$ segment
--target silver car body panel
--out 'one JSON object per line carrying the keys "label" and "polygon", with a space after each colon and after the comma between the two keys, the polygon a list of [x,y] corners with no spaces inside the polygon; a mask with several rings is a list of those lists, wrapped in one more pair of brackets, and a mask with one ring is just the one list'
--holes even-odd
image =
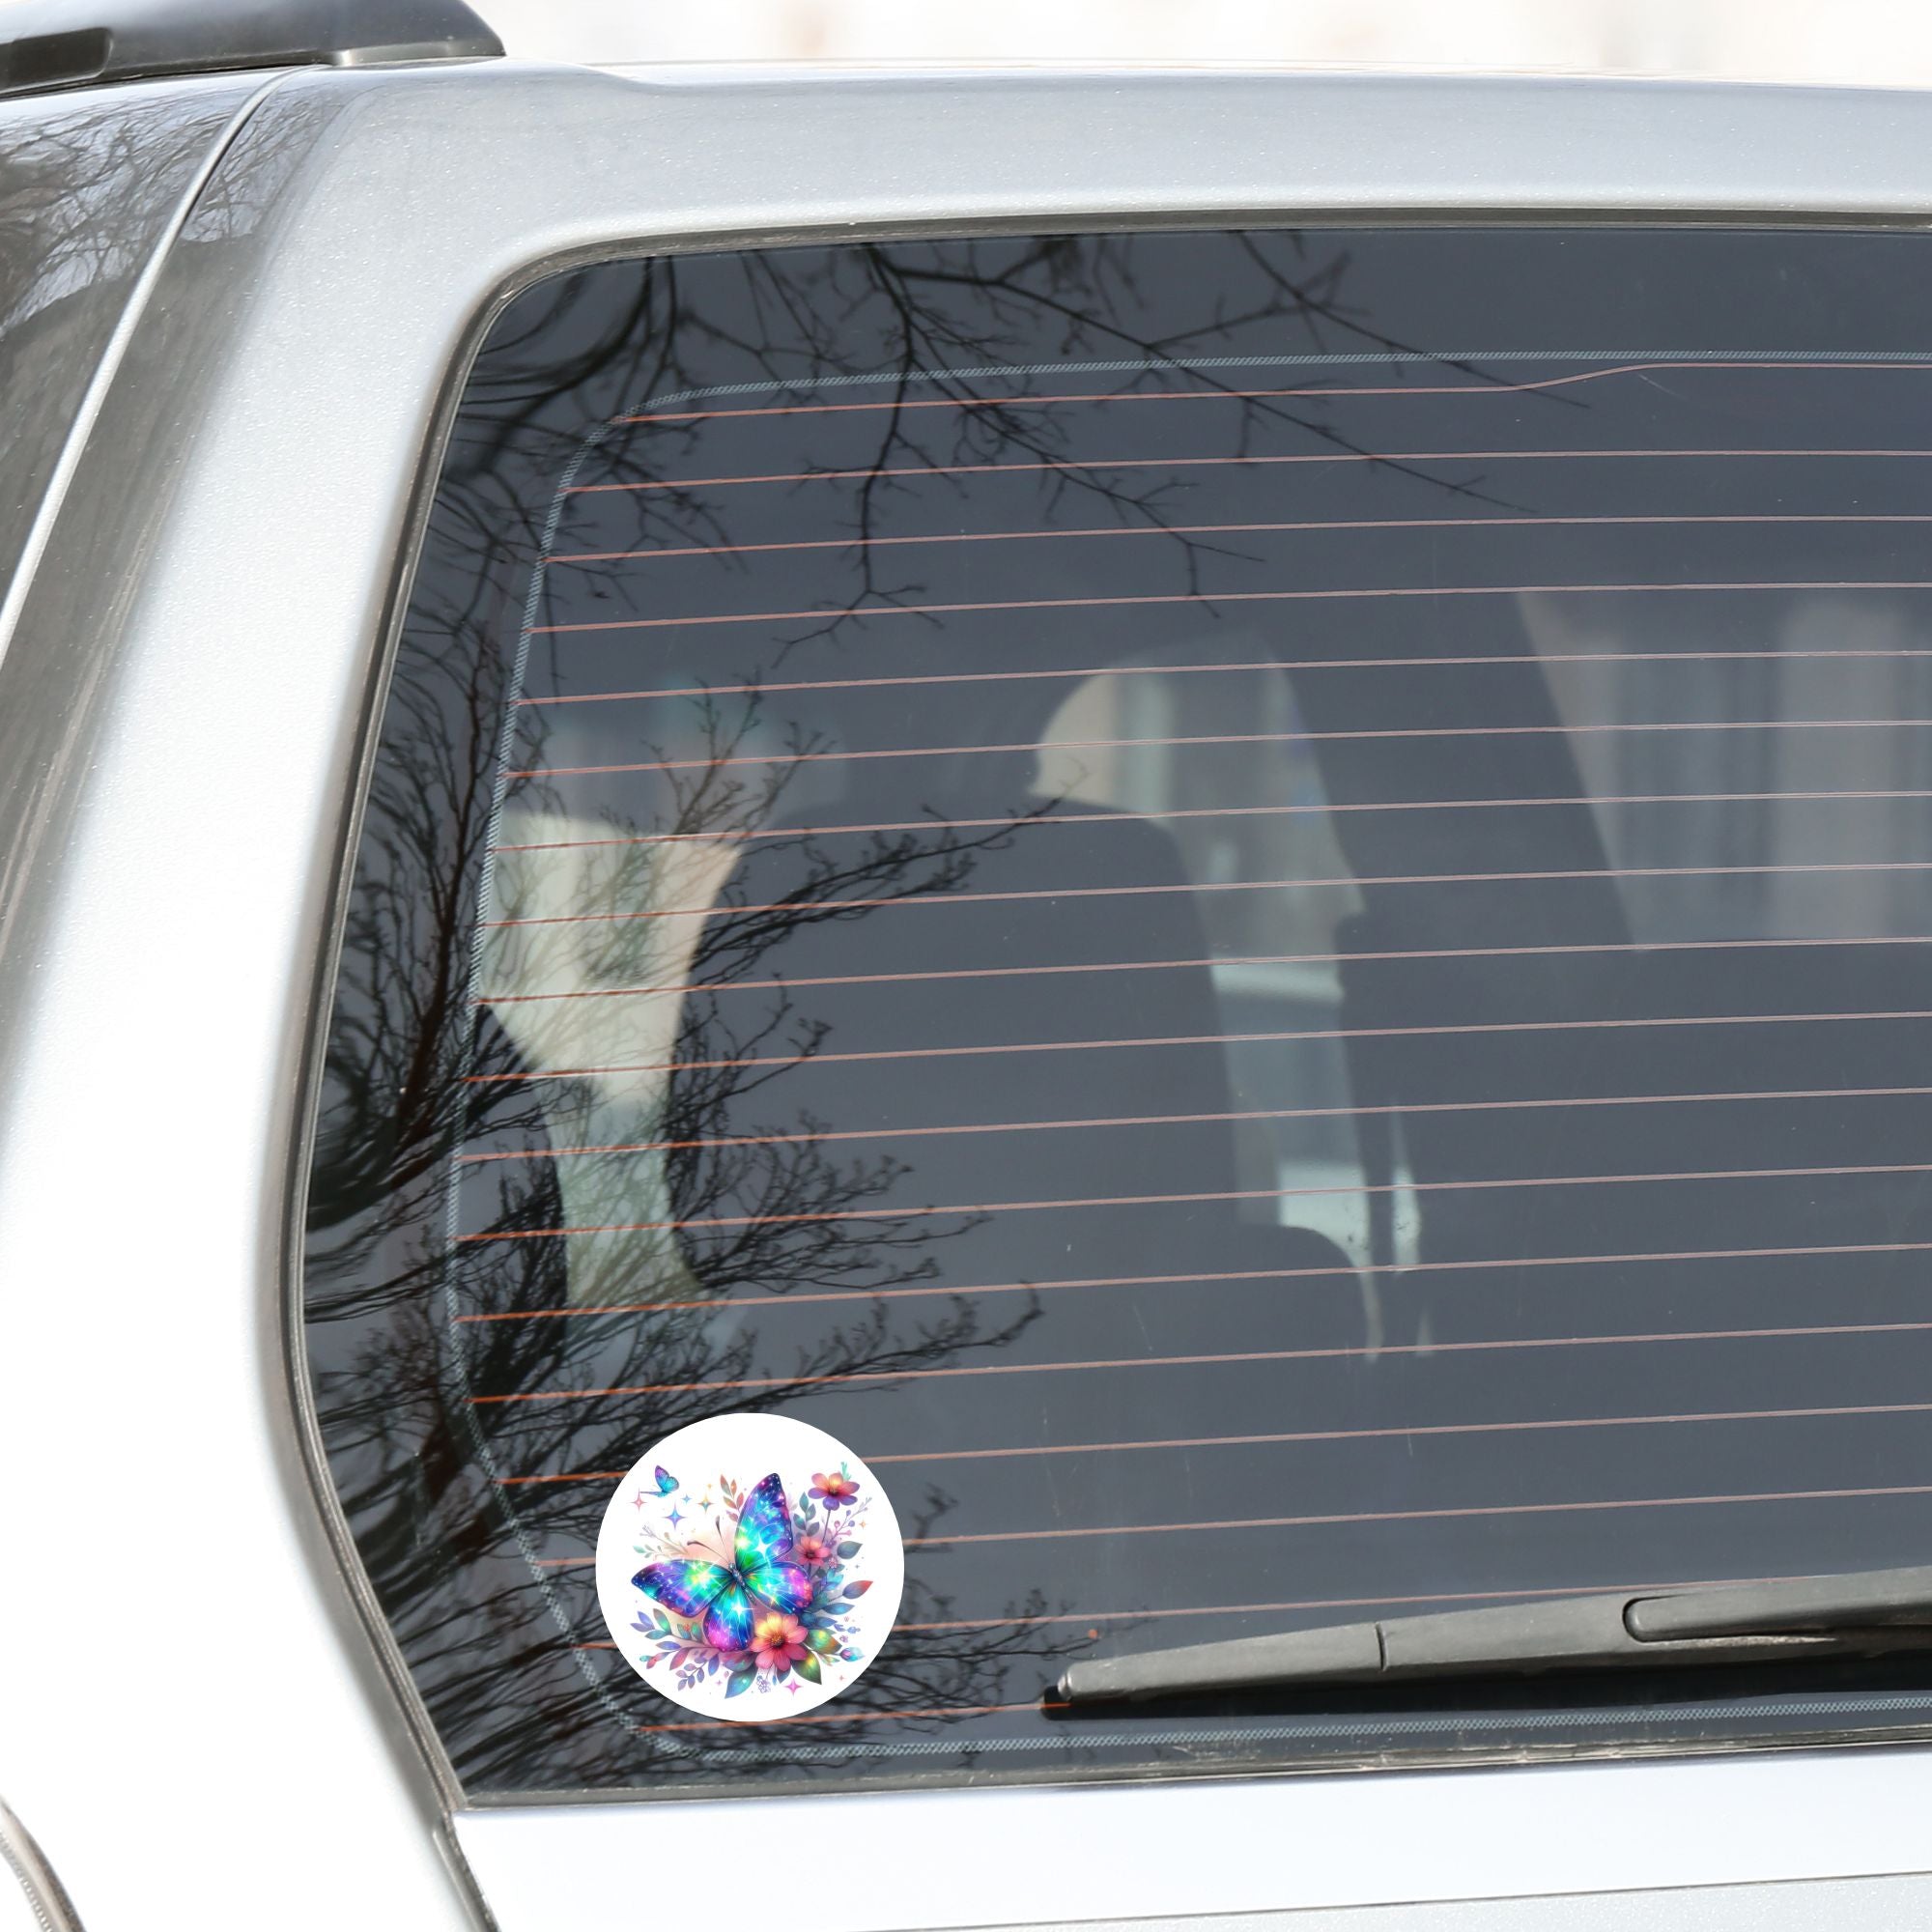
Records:
{"label": "silver car body panel", "polygon": [[13,1889],[0,1878],[0,1932],[81,1932],[69,1897],[29,1832],[4,1802],[0,1802],[0,1862],[16,1885]]}
{"label": "silver car body panel", "polygon": [[[1536,1897],[1547,1914],[1528,1922],[1572,1932],[1569,1901],[1693,1889],[1742,1911],[1766,1888],[1857,1872],[1923,1874],[1932,1753],[1886,1749],[1752,1757],[1045,1789],[490,1810],[460,1815],[457,1829],[471,1868],[505,1932],[549,1926],[612,1927],[657,1845],[673,1845],[679,1872],[733,1871],[750,1844],[784,1844],[818,1805],[837,1843],[863,1843],[866,1856],[840,1864],[840,1932],[1067,1924],[1099,1918],[1147,1927],[1221,1916],[1227,1925],[1315,1922],[1423,1932],[1431,1918],[1389,1912],[1388,1904]],[[1932,1876],[1875,1888],[1872,1900],[1910,1898],[1914,1915],[1814,1922],[1905,1927],[1929,1922]],[[1757,1930],[1757,1918],[1716,1917],[1687,1922]],[[1649,1926],[1638,1915],[1595,1924]]]}
{"label": "silver car body panel", "polygon": [[116,360],[115,346],[136,318],[149,278],[261,81],[225,76],[181,85],[143,86],[53,100],[28,99],[0,102],[0,393],[5,395],[5,438],[0,442],[0,651],[15,600],[9,587],[30,572],[59,484],[84,438],[89,402],[103,393]]}
{"label": "silver car body panel", "polygon": [[[1932,1867],[1932,1755],[1914,1747],[1745,1759],[814,1799],[464,1809],[359,1582],[305,1419],[293,1282],[314,1060],[356,793],[412,534],[465,359],[507,291],[564,263],[612,253],[893,232],[1169,222],[1668,217],[1922,223],[1932,218],[1932,96],[1583,83],[1127,74],[612,75],[506,64],[288,76],[257,104],[188,216],[105,388],[0,666],[0,844],[13,868],[0,918],[0,1282],[7,1325],[0,1441],[10,1544],[28,1560],[7,1605],[0,1783],[28,1813],[94,1930],[153,1922],[457,1925],[465,1908],[436,1861],[470,1859],[504,1931],[634,1923],[674,1823],[683,1872],[729,1871],[774,1804],[836,1802],[845,1840],[868,1847],[837,1909],[855,1928],[1107,1919],[1902,1873]],[[1603,1924],[1554,1901],[1538,1924]]]}

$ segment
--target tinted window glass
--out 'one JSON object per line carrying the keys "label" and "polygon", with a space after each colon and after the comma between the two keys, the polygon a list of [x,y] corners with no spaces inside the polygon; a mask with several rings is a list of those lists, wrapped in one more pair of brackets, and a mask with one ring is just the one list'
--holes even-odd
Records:
{"label": "tinted window glass", "polygon": [[[1916,1665],[1213,1702],[1068,1718],[1041,1698],[1071,1657],[1519,1597],[1911,1563],[1932,1526],[1932,1314],[1927,1313],[1932,905],[1932,303],[1920,239],[1871,235],[1497,231],[959,241],[611,263],[539,285],[497,322],[466,389],[408,613],[356,864],[312,1184],[306,1339],[324,1436],[364,1563],[464,1783],[483,1791],[1131,1774],[1387,1754],[1767,1737],[1925,1720]],[[796,1414],[848,1441],[890,1487],[908,1536],[905,1607],[891,1646],[847,1696],[793,1723],[708,1724],[659,1699],[611,1649],[589,1582],[595,1525],[620,1473],[673,1427],[736,1408]]]}

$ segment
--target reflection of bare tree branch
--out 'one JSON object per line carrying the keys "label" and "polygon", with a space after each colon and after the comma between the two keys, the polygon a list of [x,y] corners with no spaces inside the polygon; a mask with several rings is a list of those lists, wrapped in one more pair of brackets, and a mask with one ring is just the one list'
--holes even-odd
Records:
{"label": "reflection of bare tree branch", "polygon": [[128,204],[142,205],[142,188],[156,174],[169,176],[202,153],[226,115],[220,111],[185,119],[178,103],[152,99],[141,103],[87,101],[56,114],[38,114],[22,124],[0,124],[0,261],[8,267],[0,291],[0,340],[12,350],[28,320],[87,287],[132,275],[152,237],[145,223],[125,218]]}
{"label": "reflection of bare tree branch", "polygon": [[[897,1161],[834,1161],[811,1138],[718,1148],[726,1111],[810,1058],[820,1037],[780,988],[756,1018],[723,1015],[714,994],[758,973],[802,923],[865,917],[848,899],[947,893],[970,878],[975,854],[1013,834],[895,836],[834,860],[806,837],[789,842],[804,868],[780,904],[733,914],[734,886],[697,943],[678,1040],[689,1073],[667,1083],[656,1125],[674,1219],[702,1222],[728,1205],[740,1223],[686,1235],[674,1255],[623,1237],[568,1247],[550,1130],[556,1105],[502,1028],[469,1003],[468,925],[487,838],[502,671],[459,634],[455,650],[408,653],[396,682],[346,948],[311,1208],[308,1308],[318,1400],[340,1490],[377,1591],[466,1780],[488,1787],[533,1777],[529,1725],[497,1716],[540,1700],[579,1755],[551,1761],[624,1776],[638,1747],[596,1687],[600,1662],[578,1653],[576,1675],[557,1679],[558,1633],[541,1599],[554,1591],[578,1642],[599,1632],[582,1579],[529,1577],[521,1552],[590,1547],[608,1481],[503,1484],[498,1479],[622,1470],[648,1442],[706,1414],[801,1406],[845,1377],[879,1378],[1010,1344],[1037,1315],[1032,1300],[995,1325],[963,1296],[909,1321],[873,1302],[793,1346],[783,1365],[766,1359],[749,1293],[832,1283],[882,1289],[933,1275],[932,1248],[973,1220],[893,1213],[817,1220],[882,1198],[906,1171]],[[908,1633],[867,1696],[916,1676],[923,1700],[982,1701],[1005,1647]],[[751,782],[709,766],[680,775],[675,835],[696,839],[761,821],[784,792],[789,768],[782,759]],[[454,1333],[441,1317],[443,1176],[456,1149],[528,1155],[490,1162],[464,1220],[492,1240],[463,1250],[455,1290],[465,1320]],[[472,1404],[472,1395],[582,1387],[647,1391],[563,1403]],[[728,719],[712,707],[706,725],[717,752],[729,756],[755,720],[755,700]],[[627,893],[649,886],[649,859],[630,854],[618,875]],[[621,1168],[611,1186],[612,1219],[627,1211]],[[502,1581],[473,1601],[469,1590],[500,1566]],[[461,1449],[473,1438],[487,1458],[479,1467]]]}
{"label": "reflection of bare tree branch", "polygon": [[126,298],[178,199],[248,89],[245,83],[205,91],[105,90],[59,102],[49,99],[0,103],[0,393],[5,395],[7,491],[0,500],[0,585],[5,582]]}
{"label": "reflection of bare tree branch", "polygon": [[[924,470],[957,490],[946,468],[1002,456],[1049,466],[1053,504],[1071,490],[1104,506],[1122,525],[1168,530],[1167,483],[1133,487],[1106,474],[1105,466],[1071,459],[1049,415],[981,380],[994,372],[969,366],[1037,355],[1042,322],[1058,327],[1057,354],[1069,363],[1127,355],[1144,365],[1127,376],[1127,386],[1179,375],[1239,405],[1234,448],[1245,451],[1263,425],[1299,429],[1326,444],[1456,496],[1500,503],[1487,492],[1376,453],[1310,409],[1240,393],[1229,374],[1189,360],[1261,327],[1300,326],[1317,344],[1325,326],[1393,356],[1409,356],[1490,380],[1466,363],[1429,356],[1347,312],[1337,295],[1349,259],[1339,250],[1306,272],[1291,273],[1278,257],[1305,253],[1305,237],[1242,235],[1239,245],[1263,277],[1264,298],[1231,310],[1217,294],[1208,320],[1177,335],[1151,336],[1114,319],[1138,305],[1130,238],[975,244],[962,251],[878,244],[830,257],[770,253],[746,258],[742,266],[755,316],[775,304],[816,365],[836,367],[855,313],[883,310],[877,373],[890,400],[877,440],[849,497],[857,584],[826,621],[790,639],[793,645],[835,632],[839,617],[865,606],[903,604],[919,594],[918,583],[880,582],[874,546],[880,497],[904,487],[895,470]],[[697,492],[655,492],[645,520],[668,521],[667,544],[705,541],[696,522],[716,520]],[[964,405],[937,444],[923,440],[905,408],[916,384],[924,399],[951,399]],[[1190,591],[1201,590],[1200,564],[1226,548],[1174,531]],[[781,368],[750,331],[727,338],[740,354],[808,387],[810,379]],[[945,298],[964,290],[974,297],[970,320]],[[668,452],[654,434],[650,461],[662,466]]]}
{"label": "reflection of bare tree branch", "polygon": [[[1126,356],[1161,381],[1274,326],[1368,330],[1341,308],[1339,258],[1293,272],[1285,242],[1259,293],[1165,338],[1133,332],[1133,238],[767,253],[727,268],[743,283],[727,304],[692,299],[673,263],[613,266],[532,291],[487,351],[449,452],[386,713],[344,946],[311,1194],[305,1312],[317,1406],[335,1481],[376,1593],[466,1787],[486,1790],[629,1783],[667,1761],[710,1773],[756,1770],[764,1726],[707,1735],[639,1730],[657,1710],[603,1638],[585,1562],[611,1483],[658,1437],[720,1412],[804,1409],[832,1393],[1012,1349],[1040,1314],[1034,1295],[894,1297],[887,1291],[942,1280],[947,1246],[981,1224],[979,1209],[936,1210],[903,1159],[845,1153],[810,1097],[833,1030],[786,979],[800,937],[963,891],[1060,802],[978,803],[955,823],[929,805],[851,813],[894,821],[830,836],[785,825],[836,735],[773,714],[762,687],[797,639],[767,638],[735,687],[692,675],[625,728],[621,763],[546,758],[552,713],[518,700],[570,684],[564,661],[536,645],[538,681],[512,688],[567,474],[655,481],[629,497],[639,548],[728,538],[728,515],[700,485],[662,485],[668,451],[700,447],[693,423],[657,421],[642,439],[607,433],[637,399],[760,373],[789,387],[842,375],[890,376],[877,434],[835,512],[853,540],[859,603],[902,599],[913,586],[880,580],[871,540],[895,477],[1009,454],[1046,465],[1050,498],[1083,491],[1123,524],[1169,530],[1167,484],[1123,485],[1072,457],[1065,425],[971,372],[1041,359]],[[901,1629],[843,1701],[859,1713],[1029,1702],[1063,1650],[1037,1591],[967,1629],[914,1577]],[[1275,426],[1347,441],[1276,400],[1231,396],[1242,437]],[[572,802],[571,777],[627,773],[626,808]],[[596,599],[619,581],[595,561],[572,564],[568,596]],[[785,1305],[786,1293],[830,1288],[843,1318]],[[1191,585],[1206,548],[1176,531]],[[912,390],[975,407],[911,412]],[[501,781],[507,714],[519,778]],[[935,1491],[925,1528],[952,1505]]]}
{"label": "reflection of bare tree branch", "polygon": [[[1128,526],[1169,529],[1168,484],[1128,485],[1070,457],[1051,419],[982,377],[999,363],[1038,359],[1042,325],[1056,330],[1055,353],[1067,362],[1126,357],[1144,366],[1124,376],[1125,386],[1177,376],[1230,395],[1240,411],[1235,446],[1245,449],[1263,426],[1291,428],[1450,495],[1502,504],[1473,482],[1452,480],[1383,456],[1285,399],[1238,396],[1228,373],[1189,359],[1236,346],[1257,327],[1295,330],[1314,348],[1331,328],[1373,350],[1490,380],[1482,370],[1412,348],[1349,312],[1338,294],[1350,258],[1338,248],[1308,264],[1309,239],[1293,233],[1238,237],[1267,293],[1235,307],[1208,292],[1207,318],[1187,329],[1152,337],[1113,318],[1137,296],[1131,237],[982,242],[939,249],[912,244],[762,252],[736,261],[749,325],[685,299],[674,257],[626,266],[626,298],[590,303],[580,277],[564,277],[525,298],[477,377],[472,409],[452,440],[439,522],[452,544],[529,568],[544,554],[551,488],[524,486],[525,476],[554,482],[617,412],[705,386],[706,366],[723,350],[782,389],[808,392],[820,378],[863,373],[882,379],[894,403],[846,507],[857,586],[792,643],[806,642],[862,605],[908,602],[919,585],[881,581],[872,543],[882,496],[907,487],[887,470],[911,468],[956,491],[944,467],[1001,452],[1050,466],[1054,497],[1078,491]],[[725,514],[700,487],[664,484],[664,473],[696,440],[700,424],[671,412],[642,440],[612,438],[597,453],[611,480],[654,481],[634,502],[639,550],[726,543]],[[923,398],[968,404],[928,442],[904,409],[917,385]],[[1222,550],[1196,535],[1172,534],[1194,588],[1201,560]],[[616,563],[572,565],[587,583],[611,587],[620,575]],[[855,372],[851,342],[874,336],[865,368]],[[964,291],[978,303],[969,322],[951,299]],[[469,604],[448,612],[454,623],[475,622],[479,611]],[[573,352],[559,382],[555,349],[560,338]],[[574,418],[567,404],[580,395],[594,414]],[[1580,400],[1540,390],[1537,398],[1580,408]],[[487,573],[470,573],[467,585],[478,592]]]}

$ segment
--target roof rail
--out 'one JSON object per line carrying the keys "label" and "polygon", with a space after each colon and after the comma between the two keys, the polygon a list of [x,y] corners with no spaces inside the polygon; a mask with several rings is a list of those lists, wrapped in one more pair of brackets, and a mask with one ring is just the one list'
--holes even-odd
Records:
{"label": "roof rail", "polygon": [[0,12],[0,98],[128,80],[284,66],[366,64],[502,56],[502,43],[463,0],[26,0]]}

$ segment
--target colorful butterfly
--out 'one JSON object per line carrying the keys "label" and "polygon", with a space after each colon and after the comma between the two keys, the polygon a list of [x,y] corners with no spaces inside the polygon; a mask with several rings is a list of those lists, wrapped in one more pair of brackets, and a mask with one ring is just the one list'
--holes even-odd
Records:
{"label": "colorful butterfly", "polygon": [[655,1479],[660,1496],[670,1494],[678,1489],[677,1480],[661,1465],[656,1465],[654,1473]]}
{"label": "colorful butterfly", "polygon": [[741,1652],[748,1649],[760,1606],[795,1613],[811,1601],[813,1583],[805,1568],[787,1561],[793,1550],[793,1531],[781,1477],[774,1471],[759,1482],[749,1494],[739,1515],[734,1540],[734,1563],[728,1568],[698,1558],[686,1558],[647,1565],[632,1580],[645,1594],[679,1616],[701,1620],[704,1641],[719,1652]]}

